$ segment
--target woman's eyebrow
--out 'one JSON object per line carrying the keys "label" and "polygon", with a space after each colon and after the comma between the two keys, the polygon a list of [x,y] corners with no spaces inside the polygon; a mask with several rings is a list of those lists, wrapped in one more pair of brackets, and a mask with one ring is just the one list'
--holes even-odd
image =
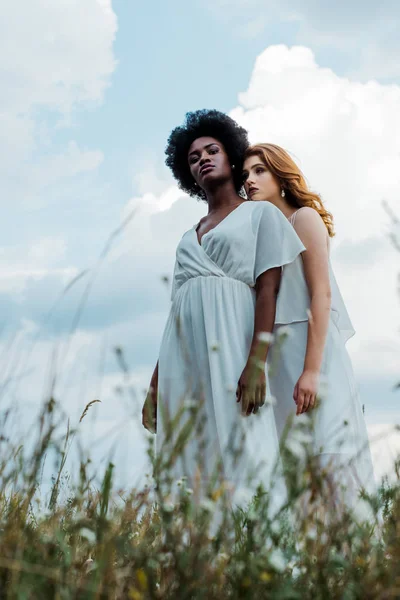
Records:
{"label": "woman's eyebrow", "polygon": [[[204,145],[204,149],[208,149],[209,147],[215,145],[219,145],[215,142],[208,144],[205,146]],[[198,153],[201,151],[196,149],[197,150],[195,150],[191,152],[190,152],[188,156],[192,156],[190,155]]]}

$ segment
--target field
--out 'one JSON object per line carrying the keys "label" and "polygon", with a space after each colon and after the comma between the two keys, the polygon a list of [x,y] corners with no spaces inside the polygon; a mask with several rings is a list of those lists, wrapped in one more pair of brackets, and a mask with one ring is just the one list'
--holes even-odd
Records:
{"label": "field", "polygon": [[[150,441],[149,452],[155,471],[155,484],[141,490],[121,491],[113,486],[114,473],[118,466],[109,463],[104,471],[100,490],[94,486],[89,456],[82,459],[75,473],[65,473],[67,454],[79,435],[79,424],[61,437],[56,433],[60,407],[51,397],[43,407],[37,427],[37,442],[29,452],[22,446],[15,447],[6,436],[7,419],[2,422],[0,556],[0,597],[12,599],[181,599],[266,598],[315,599],[338,598],[343,599],[400,598],[400,501],[399,464],[394,465],[395,478],[381,487],[377,495],[360,501],[369,516],[364,522],[364,511],[352,514],[334,501],[330,483],[330,473],[321,471],[306,451],[305,423],[293,429],[283,452],[289,495],[287,504],[271,519],[268,494],[261,490],[246,511],[230,511],[222,486],[215,485],[206,497],[199,498],[198,489],[188,489],[186,481],[172,482],[168,476],[168,468],[180,450],[176,443],[164,452],[161,459],[155,459]],[[40,490],[43,461],[50,452],[58,461],[58,471],[54,474],[52,492],[44,505]],[[172,500],[170,488],[174,482],[178,491]],[[80,418],[85,419],[93,406],[88,405]]]}

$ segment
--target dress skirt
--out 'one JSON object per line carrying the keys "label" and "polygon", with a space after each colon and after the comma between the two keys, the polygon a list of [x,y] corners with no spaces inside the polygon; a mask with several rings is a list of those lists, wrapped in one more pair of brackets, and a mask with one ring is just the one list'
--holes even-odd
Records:
{"label": "dress skirt", "polygon": [[[157,452],[162,453],[169,434],[169,422],[182,410],[181,417],[171,438],[175,444],[185,424],[191,419],[196,425],[172,466],[172,478],[177,479],[185,475],[191,487],[200,487],[200,497],[206,495],[208,487],[215,478],[219,486],[222,482],[230,494],[234,504],[241,505],[248,503],[260,484],[266,489],[270,487],[274,470],[279,460],[279,447],[272,406],[267,404],[256,415],[242,416],[240,404],[236,401],[237,384],[248,359],[254,326],[255,290],[240,281],[229,277],[199,276],[190,279],[182,285],[175,296],[162,341],[159,358],[159,405],[162,416],[158,416],[157,433]],[[272,495],[275,508],[281,506],[285,495],[283,481],[277,481]]]}
{"label": "dress skirt", "polygon": [[[346,489],[345,498],[355,506],[361,487],[371,493],[375,491],[374,475],[367,430],[351,363],[343,338],[332,317],[329,325],[323,357],[317,407],[307,412],[312,421],[312,453],[320,458],[321,466],[328,466]],[[287,424],[296,422],[295,412],[296,406],[293,397],[294,388],[303,371],[307,342],[308,322],[304,321],[274,326],[277,339],[284,330],[288,334],[276,356],[270,355],[270,364],[269,379],[272,393],[277,401],[274,409],[278,434],[281,438]]]}

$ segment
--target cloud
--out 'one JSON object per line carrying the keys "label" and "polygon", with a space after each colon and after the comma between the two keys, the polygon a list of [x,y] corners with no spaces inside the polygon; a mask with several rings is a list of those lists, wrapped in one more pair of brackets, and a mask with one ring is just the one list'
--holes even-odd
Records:
{"label": "cloud", "polygon": [[40,107],[52,108],[62,113],[67,113],[79,102],[101,102],[115,65],[112,47],[117,27],[116,17],[112,9],[111,0],[89,0],[85,2],[61,0],[57,2],[42,0],[27,3],[22,0],[7,0],[2,7],[3,17],[0,28],[0,65],[3,91],[0,102],[1,111],[16,114],[28,114]]}
{"label": "cloud", "polygon": [[0,173],[2,177],[2,198],[17,203],[41,194],[43,200],[45,187],[61,178],[69,178],[83,172],[97,168],[103,158],[100,151],[81,150],[76,142],[70,139],[64,146],[57,141],[56,133],[60,127],[65,128],[72,123],[74,109],[83,106],[87,107],[99,104],[103,99],[116,63],[113,53],[113,44],[117,26],[116,18],[111,6],[111,0],[65,1],[37,0],[33,2],[7,0],[2,7],[2,20],[0,26],[0,84],[2,91],[0,99]]}
{"label": "cloud", "polygon": [[329,50],[331,58],[342,64],[342,73],[356,77],[360,80],[376,79],[380,81],[397,80],[400,76],[400,68],[397,58],[400,48],[398,32],[400,21],[400,12],[397,0],[385,0],[377,4],[372,0],[349,2],[343,0],[333,3],[320,2],[316,0],[281,0],[278,4],[272,0],[235,0],[231,2],[224,0],[211,0],[207,6],[213,15],[227,23],[236,31],[238,36],[246,38],[264,35],[266,31],[273,35],[279,32],[281,26],[286,35],[289,26],[293,42],[310,46],[316,51]]}

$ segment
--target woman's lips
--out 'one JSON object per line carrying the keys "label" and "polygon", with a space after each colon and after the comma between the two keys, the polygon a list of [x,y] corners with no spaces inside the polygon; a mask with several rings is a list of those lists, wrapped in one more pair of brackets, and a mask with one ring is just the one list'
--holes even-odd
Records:
{"label": "woman's lips", "polygon": [[250,196],[259,191],[257,188],[252,188],[249,190],[249,194]]}
{"label": "woman's lips", "polygon": [[208,165],[203,167],[202,168],[200,171],[200,175],[202,176],[204,175],[213,169],[215,167],[212,165]]}

